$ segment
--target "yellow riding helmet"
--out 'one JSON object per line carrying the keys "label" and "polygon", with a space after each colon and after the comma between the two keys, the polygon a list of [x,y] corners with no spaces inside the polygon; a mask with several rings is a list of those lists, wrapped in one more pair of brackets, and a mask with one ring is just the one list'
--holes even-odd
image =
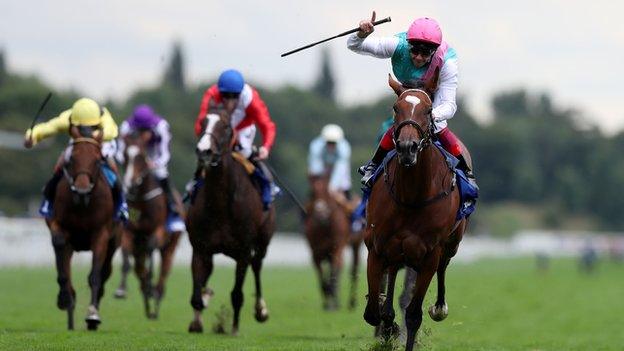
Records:
{"label": "yellow riding helmet", "polygon": [[81,98],[75,102],[72,108],[71,113],[70,120],[71,124],[79,126],[95,126],[100,124],[101,122],[102,109],[100,107],[94,100],[87,98]]}

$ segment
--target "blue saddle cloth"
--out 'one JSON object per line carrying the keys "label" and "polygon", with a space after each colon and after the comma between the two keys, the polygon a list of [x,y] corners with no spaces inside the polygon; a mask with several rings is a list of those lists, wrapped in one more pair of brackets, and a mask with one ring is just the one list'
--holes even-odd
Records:
{"label": "blue saddle cloth", "polygon": [[[459,162],[458,159],[445,150],[437,140],[434,144],[444,157],[448,165],[456,175],[457,184],[460,194],[460,201],[461,205],[456,216],[457,220],[468,217],[476,208],[476,200],[478,197],[478,186],[473,182],[468,179],[463,170],[456,168]],[[365,218],[366,212],[366,205],[372,189],[364,186],[362,189],[363,193],[362,201],[354,211],[351,218],[352,222],[356,222]],[[393,149],[388,153],[379,167],[375,171],[372,178],[371,184],[374,184],[383,173],[388,164],[398,153]]]}

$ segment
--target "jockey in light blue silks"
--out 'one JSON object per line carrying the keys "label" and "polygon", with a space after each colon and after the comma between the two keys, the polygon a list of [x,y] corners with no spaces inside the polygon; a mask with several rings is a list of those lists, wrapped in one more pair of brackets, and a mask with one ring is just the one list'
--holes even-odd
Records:
{"label": "jockey in light blue silks", "polygon": [[[456,92],[458,84],[458,64],[455,50],[442,40],[442,32],[437,22],[430,18],[418,18],[410,26],[407,32],[400,33],[392,37],[380,38],[371,38],[367,37],[375,30],[372,24],[376,16],[373,11],[373,19],[361,21],[359,25],[360,31],[350,36],[347,45],[349,49],[357,53],[380,58],[390,58],[394,75],[404,85],[419,81],[423,82],[435,78],[435,73],[439,72],[437,87],[433,95],[432,114],[435,125],[435,132],[444,149],[460,160],[460,166],[469,177],[473,177],[472,172],[461,154],[461,142],[450,130],[447,126],[447,120],[453,117],[457,109],[456,98]],[[394,128],[389,128],[383,137],[371,161],[359,170],[363,175],[362,183],[370,188],[370,179],[387,153],[395,147],[392,138]]]}
{"label": "jockey in light blue silks", "polygon": [[171,136],[169,124],[164,118],[156,114],[150,106],[144,104],[136,107],[132,115],[121,124],[120,131],[120,135],[118,143],[119,147],[117,155],[117,160],[123,164],[125,147],[124,138],[134,132],[147,131],[151,131],[151,137],[147,149],[148,158],[151,171],[166,195],[168,213],[167,218],[167,232],[173,232],[184,231],[185,227],[184,222],[181,218],[176,208],[175,200],[169,179],[168,164],[171,157],[169,147]]}
{"label": "jockey in light blue silks", "polygon": [[343,193],[347,199],[351,199],[351,167],[350,163],[351,149],[350,145],[344,136],[344,133],[341,127],[335,124],[328,124],[321,130],[321,135],[312,140],[309,147],[308,166],[308,172],[312,175],[321,175],[330,172],[329,187],[330,191]]}

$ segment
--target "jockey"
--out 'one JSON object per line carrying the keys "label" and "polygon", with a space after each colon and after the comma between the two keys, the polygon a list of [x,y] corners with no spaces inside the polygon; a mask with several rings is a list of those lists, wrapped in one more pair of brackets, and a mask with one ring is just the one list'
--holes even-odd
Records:
{"label": "jockey", "polygon": [[351,199],[351,183],[350,164],[351,148],[349,143],[344,137],[344,133],[341,127],[335,124],[329,124],[322,128],[321,135],[312,140],[309,147],[308,166],[308,172],[312,175],[321,175],[327,172],[331,172],[329,180],[329,191],[343,192],[347,199]]}
{"label": "jockey", "polygon": [[[359,31],[348,38],[347,47],[354,52],[379,58],[391,58],[393,72],[397,79],[404,85],[416,81],[426,81],[434,78],[435,72],[439,69],[439,83],[433,97],[432,114],[435,125],[436,136],[447,151],[459,159],[460,165],[469,177],[474,177],[472,173],[461,154],[461,144],[459,140],[447,127],[447,120],[453,117],[457,109],[456,98],[456,93],[458,82],[458,64],[455,50],[442,40],[442,33],[438,23],[434,20],[426,17],[417,19],[410,25],[407,32],[399,33],[393,37],[381,38],[367,38],[374,30],[375,11],[370,20],[364,20],[359,23]],[[390,128],[385,133],[371,161],[357,170],[363,175],[362,182],[365,186],[370,186],[371,177],[388,152],[394,148],[392,136],[394,128]]]}
{"label": "jockey", "polygon": [[133,114],[123,122],[120,127],[120,134],[118,139],[119,147],[116,157],[120,164],[124,162],[125,143],[123,138],[137,132],[149,131],[151,135],[147,148],[147,152],[151,171],[166,195],[168,215],[167,226],[169,232],[180,231],[185,230],[184,222],[177,210],[174,196],[169,179],[168,164],[171,156],[169,146],[171,138],[171,134],[169,124],[164,118],[156,114],[150,106],[145,104],[137,106],[134,110]]}
{"label": "jockey", "polygon": [[[37,124],[34,128],[27,130],[25,137],[24,146],[30,148],[42,140],[61,132],[68,132],[71,126],[78,126],[81,134],[90,137],[97,133],[102,133],[103,142],[101,146],[102,157],[107,161],[103,164],[103,168],[109,182],[112,178],[107,175],[113,173],[115,180],[112,190],[115,207],[115,218],[124,220],[128,218],[127,204],[124,199],[117,168],[113,158],[116,151],[116,139],[118,132],[118,128],[109,111],[104,107],[100,107],[94,100],[87,98],[81,98],[74,103],[71,109],[64,111],[58,116],[44,123]],[[44,217],[48,218],[52,216],[52,206],[57,185],[63,175],[63,166],[70,159],[72,148],[70,139],[70,145],[63,151],[54,168],[54,174],[44,188],[44,200],[39,211]]]}
{"label": "jockey", "polygon": [[[256,90],[244,81],[242,74],[238,70],[230,69],[221,73],[217,83],[206,90],[203,96],[198,116],[195,123],[195,135],[199,137],[203,132],[202,128],[203,122],[206,118],[211,100],[218,104],[223,104],[226,110],[231,116],[231,125],[237,133],[237,140],[236,151],[248,158],[254,157],[254,161],[261,170],[261,174],[257,174],[263,185],[263,194],[271,194],[267,198],[263,195],[263,201],[267,209],[273,196],[280,190],[273,183],[273,178],[267,167],[262,161],[267,159],[276,136],[276,128],[274,123],[271,119],[267,107]],[[256,125],[260,130],[263,138],[263,142],[254,155],[253,142],[256,134]]]}

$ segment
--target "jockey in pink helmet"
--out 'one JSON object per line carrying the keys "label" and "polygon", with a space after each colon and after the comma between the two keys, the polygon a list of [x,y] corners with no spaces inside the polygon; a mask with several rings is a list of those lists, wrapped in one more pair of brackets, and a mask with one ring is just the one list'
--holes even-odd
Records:
{"label": "jockey in pink helmet", "polygon": [[[359,32],[355,33],[348,38],[348,48],[354,52],[379,58],[390,58],[394,75],[403,85],[412,85],[418,81],[428,81],[439,71],[438,84],[433,96],[432,114],[435,124],[435,131],[437,136],[444,148],[460,160],[460,164],[467,174],[472,177],[472,173],[461,154],[461,144],[458,139],[447,127],[447,120],[453,117],[457,109],[456,100],[456,91],[458,83],[458,68],[455,50],[443,41],[442,32],[438,23],[433,19],[427,17],[416,19],[410,26],[407,32],[400,33],[392,37],[380,38],[367,37],[374,31],[375,12],[373,12],[372,19],[359,22]],[[393,127],[390,127],[384,135],[371,161],[359,169],[360,173],[364,175],[361,182],[369,187],[372,175],[387,153],[395,147],[392,138]]]}

